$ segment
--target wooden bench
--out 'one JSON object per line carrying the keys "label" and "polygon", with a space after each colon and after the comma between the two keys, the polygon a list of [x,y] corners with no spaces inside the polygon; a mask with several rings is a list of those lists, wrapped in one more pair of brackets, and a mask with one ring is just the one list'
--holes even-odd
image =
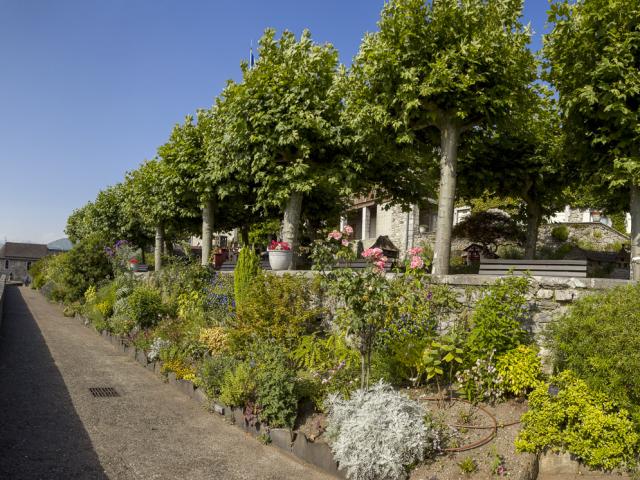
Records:
{"label": "wooden bench", "polygon": [[[350,268],[354,270],[361,270],[365,268],[371,263],[366,260],[361,259],[355,260],[348,263],[339,262],[338,266],[344,268]],[[221,266],[218,271],[223,271],[230,272],[234,271],[236,265],[236,261],[225,261]],[[264,270],[271,270],[268,260],[261,260],[260,266]],[[385,271],[390,271],[394,264],[392,260],[388,260],[385,264]]]}
{"label": "wooden bench", "polygon": [[587,278],[587,260],[520,260],[498,259],[482,259],[480,264],[479,275],[486,275],[503,276],[511,272],[515,274],[520,274],[529,273],[534,276],[569,277]]}

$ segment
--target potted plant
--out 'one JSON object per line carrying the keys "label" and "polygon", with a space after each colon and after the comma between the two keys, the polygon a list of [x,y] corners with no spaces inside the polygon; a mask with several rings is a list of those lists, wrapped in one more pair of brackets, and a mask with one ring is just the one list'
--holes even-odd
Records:
{"label": "potted plant", "polygon": [[273,240],[270,245],[268,251],[269,259],[269,263],[272,270],[287,270],[290,264],[292,257],[292,253],[290,245],[286,242],[282,241],[280,242]]}
{"label": "potted plant", "polygon": [[138,261],[136,258],[133,258],[129,259],[129,269],[132,271],[136,271],[139,262]]}

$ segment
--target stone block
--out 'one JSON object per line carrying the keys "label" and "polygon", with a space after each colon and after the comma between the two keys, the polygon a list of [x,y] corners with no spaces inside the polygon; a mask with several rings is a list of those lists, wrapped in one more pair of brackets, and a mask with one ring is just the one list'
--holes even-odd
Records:
{"label": "stone block", "polygon": [[577,292],[574,290],[555,290],[555,298],[557,302],[571,302],[575,299],[577,298]]}
{"label": "stone block", "polygon": [[154,370],[157,375],[163,375],[162,368],[163,364],[162,361],[157,361],[155,362],[154,363],[155,368]]}
{"label": "stone block", "polygon": [[292,449],[292,433],[289,429],[279,428],[272,428],[269,432],[270,437],[272,445],[290,453]]}
{"label": "stone block", "polygon": [[151,362],[147,364],[146,367],[150,372],[155,373],[155,369],[156,367],[155,362]]}
{"label": "stone block", "polygon": [[141,365],[146,367],[146,366],[148,362],[146,355],[146,353],[142,350],[138,349],[136,352],[136,361]]}
{"label": "stone block", "polygon": [[559,477],[564,476],[577,475],[579,470],[579,464],[568,453],[558,454],[547,452],[540,457],[539,464],[539,475],[555,475]]}
{"label": "stone block", "polygon": [[222,405],[218,403],[214,403],[213,406],[213,411],[218,414],[224,416],[225,414],[225,407]]}
{"label": "stone block", "polygon": [[170,371],[169,373],[168,371],[167,377],[168,383],[174,386],[177,386],[177,379],[175,373],[175,372]]}
{"label": "stone block", "polygon": [[[210,402],[206,394],[203,390],[199,388],[195,388],[192,398],[200,404],[208,408],[209,408]],[[222,415],[224,415],[224,411],[223,409]]]}
{"label": "stone block", "polygon": [[181,379],[176,379],[176,385],[180,391],[189,397],[192,397],[194,392],[194,386],[192,382],[187,380]]}
{"label": "stone block", "polygon": [[536,297],[539,299],[548,300],[553,298],[554,294],[553,290],[545,289],[541,289],[536,293]]}
{"label": "stone block", "polygon": [[297,434],[292,449],[293,454],[305,461],[322,469],[339,478],[346,478],[345,473],[338,469],[338,464],[333,457],[330,447],[327,443],[319,442],[309,442],[303,432],[297,432]]}

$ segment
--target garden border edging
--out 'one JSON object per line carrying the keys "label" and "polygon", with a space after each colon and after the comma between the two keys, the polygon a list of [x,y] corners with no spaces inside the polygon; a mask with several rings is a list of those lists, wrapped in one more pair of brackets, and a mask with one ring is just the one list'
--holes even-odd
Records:
{"label": "garden border edging", "polygon": [[[285,453],[294,457],[340,479],[346,479],[345,471],[339,470],[338,463],[334,460],[330,447],[327,443],[315,442],[310,441],[303,432],[296,431],[292,432],[288,429],[263,427],[260,422],[253,426],[248,425],[244,418],[244,413],[242,409],[232,409],[218,402],[210,400],[203,391],[190,381],[176,378],[174,372],[168,372],[166,377],[169,384],[189,398],[195,401],[212,413],[218,414],[241,430],[255,437],[265,433],[269,436],[272,445]],[[160,377],[164,377],[161,361],[149,362],[144,351],[127,344],[121,337],[113,335],[105,330],[101,332],[95,329],[85,316],[77,314],[74,318],[80,321],[83,326],[93,329],[100,336],[107,341],[119,352],[127,356],[140,365]],[[290,438],[289,442],[285,439]]]}

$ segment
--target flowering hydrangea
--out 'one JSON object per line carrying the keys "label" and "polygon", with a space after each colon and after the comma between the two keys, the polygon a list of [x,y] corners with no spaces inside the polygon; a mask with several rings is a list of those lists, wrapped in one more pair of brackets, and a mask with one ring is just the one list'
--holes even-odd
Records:
{"label": "flowering hydrangea", "polygon": [[343,229],[344,234],[348,236],[351,236],[354,232],[354,228],[349,225],[345,225]]}
{"label": "flowering hydrangea", "polygon": [[379,271],[384,271],[388,258],[383,255],[383,250],[379,248],[375,247],[376,248],[371,248],[367,249],[362,253],[362,257],[371,261],[376,269]]}
{"label": "flowering hydrangea", "polygon": [[336,230],[334,230],[328,234],[328,239],[341,240],[342,238],[342,233]]}
{"label": "flowering hydrangea", "polygon": [[422,258],[418,256],[414,256],[411,258],[410,267],[412,269],[420,269],[424,267],[424,262]]}

